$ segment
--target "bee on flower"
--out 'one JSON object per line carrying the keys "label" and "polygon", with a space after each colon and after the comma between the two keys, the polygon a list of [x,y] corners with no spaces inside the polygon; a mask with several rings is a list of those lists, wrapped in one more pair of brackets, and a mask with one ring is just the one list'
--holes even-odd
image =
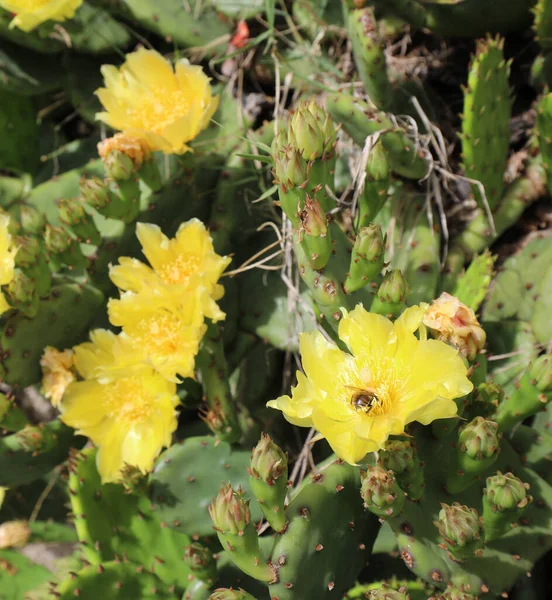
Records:
{"label": "bee on flower", "polygon": [[269,402],[268,406],[282,411],[286,419],[294,425],[316,428],[320,438],[325,438],[338,456],[350,464],[356,464],[368,453],[381,449],[390,436],[403,434],[407,424],[416,421],[426,425],[437,419],[454,417],[457,413],[457,406],[453,399],[469,394],[473,387],[467,376],[467,367],[456,349],[438,340],[427,339],[422,322],[426,307],[416,306],[407,309],[394,323],[385,317],[367,311],[360,305],[350,312],[344,310],[338,334],[351,353],[344,352],[335,344],[326,340],[320,332],[309,332],[301,334],[300,349],[304,373],[297,372],[298,385],[292,389],[291,397],[286,395]]}
{"label": "bee on flower", "polygon": [[212,95],[209,79],[200,66],[191,65],[186,59],[180,59],[173,65],[156,51],[143,48],[127,55],[124,64],[119,68],[106,64],[101,69],[106,87],[98,89],[96,93],[105,110],[96,115],[97,119],[133,138],[141,139],[150,150],[168,153],[181,154],[191,150],[188,144],[208,125],[218,105],[218,98]]}
{"label": "bee on flower", "polygon": [[82,4],[84,0],[0,0],[0,7],[14,14],[15,15],[9,26],[10,28],[18,28],[25,32],[31,31],[46,21],[62,21],[73,18],[76,11]]}
{"label": "bee on flower", "polygon": [[[0,210],[0,285],[7,285],[14,279],[15,257],[17,253],[17,248],[13,246],[12,237],[9,232],[9,216]],[[7,311],[10,307],[3,293],[0,290],[0,315]]]}
{"label": "bee on flower", "polygon": [[431,304],[424,316],[423,322],[431,331],[437,339],[449,343],[454,346],[469,360],[474,360],[477,354],[485,347],[486,335],[473,310],[466,306],[455,297],[443,291],[440,297]]}

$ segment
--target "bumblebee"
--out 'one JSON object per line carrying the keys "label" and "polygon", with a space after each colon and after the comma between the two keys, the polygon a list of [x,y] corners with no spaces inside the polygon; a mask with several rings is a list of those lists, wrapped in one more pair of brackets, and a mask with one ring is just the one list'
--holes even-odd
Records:
{"label": "bumblebee", "polygon": [[351,405],[358,411],[362,411],[368,415],[375,408],[381,405],[381,401],[376,394],[374,389],[370,388],[363,389],[352,386],[346,386],[355,391],[351,397]]}

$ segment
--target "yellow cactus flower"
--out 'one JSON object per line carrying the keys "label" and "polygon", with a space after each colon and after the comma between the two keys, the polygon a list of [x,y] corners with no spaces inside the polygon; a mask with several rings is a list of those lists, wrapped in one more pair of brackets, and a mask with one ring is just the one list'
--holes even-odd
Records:
{"label": "yellow cactus flower", "polygon": [[269,402],[268,406],[282,411],[287,420],[296,425],[314,428],[326,439],[337,455],[348,463],[355,464],[368,453],[380,450],[390,435],[402,434],[407,423],[417,421],[425,425],[436,419],[453,417],[458,413],[454,399],[470,392],[473,386],[467,377],[467,367],[455,349],[437,340],[426,340],[424,327],[420,329],[420,338],[414,334],[421,326],[425,308],[421,306],[411,307],[394,323],[382,316],[368,312],[360,305],[348,314],[345,310],[339,326],[339,337],[348,347],[351,354],[342,351],[333,343],[326,340],[320,332],[302,333],[300,341],[301,360],[305,374],[297,373],[298,384],[292,391],[292,397],[284,396]]}
{"label": "yellow cactus flower", "polygon": [[58,406],[66,389],[72,382],[76,380],[76,374],[74,366],[74,354],[70,349],[60,351],[48,345],[44,350],[40,363],[43,372],[42,387],[42,391],[45,397],[49,399],[54,407]]}
{"label": "yellow cactus flower", "polygon": [[222,257],[215,253],[210,235],[202,222],[195,218],[182,224],[173,239],[167,238],[156,225],[137,223],[136,232],[144,253],[151,267],[135,259],[125,257],[119,258],[119,265],[110,268],[110,278],[119,289],[136,293],[149,289],[159,289],[163,287],[174,296],[176,302],[181,301],[183,295],[199,288],[204,288],[206,293],[200,295],[201,309],[204,315],[214,321],[222,320],[225,316],[216,303],[224,295],[224,287],[217,283],[223,271],[231,261],[231,257]]}
{"label": "yellow cactus flower", "polygon": [[143,139],[151,150],[179,154],[192,150],[187,144],[206,128],[218,105],[218,97],[212,96],[209,78],[204,74],[201,67],[192,65],[185,59],[178,60],[174,66],[158,52],[142,48],[126,56],[126,62],[119,68],[106,64],[101,69],[106,87],[98,89],[96,93],[106,111],[97,114],[96,118],[117,130],[121,130],[133,137]]}
{"label": "yellow cactus flower", "polygon": [[111,324],[122,327],[123,332],[119,337],[119,343],[116,347],[116,354],[121,354],[129,361],[147,363],[169,380],[178,382],[178,378],[194,378],[195,357],[198,353],[200,341],[206,330],[201,304],[201,296],[206,293],[203,287],[191,293],[183,294],[178,301],[163,288],[152,290],[145,289],[139,293],[125,292],[120,299],[111,299],[108,304],[108,313]]}
{"label": "yellow cactus flower", "polygon": [[[17,253],[17,249],[12,245],[12,238],[9,232],[9,216],[0,210],[0,285],[6,285],[10,283],[14,277],[15,257]],[[4,294],[0,290],[0,315],[7,311],[10,307],[5,298]]]}
{"label": "yellow cactus flower", "polygon": [[486,340],[486,334],[479,322],[473,310],[466,306],[455,297],[444,291],[429,307],[424,317],[423,322],[439,340],[449,343],[454,346],[469,360],[474,360],[478,353],[484,348]]}
{"label": "yellow cactus flower", "polygon": [[0,7],[16,15],[10,23],[10,28],[16,27],[26,32],[30,31],[46,21],[62,21],[72,18],[77,10],[82,4],[84,0],[0,0]]}
{"label": "yellow cactus flower", "polygon": [[69,385],[60,404],[61,420],[67,425],[76,429],[77,433],[87,436],[98,447],[97,464],[103,483],[120,481],[125,466],[135,467],[145,474],[152,469],[154,461],[163,447],[170,446],[173,433],[177,426],[176,407],[179,403],[175,383],[169,381],[147,365],[119,365],[114,351],[118,337],[110,332],[100,330],[91,333],[91,342],[75,347],[75,365],[84,380],[75,382]]}
{"label": "yellow cactus flower", "polygon": [[24,546],[30,538],[31,532],[27,521],[23,520],[15,520],[13,521],[7,521],[1,524],[0,525],[0,549],[3,549]]}

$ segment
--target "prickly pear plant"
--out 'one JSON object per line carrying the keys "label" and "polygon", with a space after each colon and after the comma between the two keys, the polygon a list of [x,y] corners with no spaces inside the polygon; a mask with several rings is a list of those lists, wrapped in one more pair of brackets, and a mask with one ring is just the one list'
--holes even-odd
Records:
{"label": "prickly pear plant", "polygon": [[341,598],[401,600],[521,600],[546,597],[552,542],[552,372],[550,191],[552,187],[551,4],[548,0],[387,0],[301,1],[0,0],[0,469],[0,598],[9,600],[162,598],[168,600],[305,600]]}

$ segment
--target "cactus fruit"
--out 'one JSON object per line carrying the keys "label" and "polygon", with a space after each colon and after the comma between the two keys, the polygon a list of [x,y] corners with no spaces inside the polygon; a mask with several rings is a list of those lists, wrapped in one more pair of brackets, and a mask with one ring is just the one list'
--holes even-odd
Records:
{"label": "cactus fruit", "polygon": [[392,472],[380,467],[371,467],[362,478],[362,485],[361,494],[366,508],[376,515],[383,519],[387,517],[396,517],[401,514],[405,501],[405,494],[399,486]]}
{"label": "cactus fruit", "polygon": [[384,263],[385,243],[383,235],[380,227],[372,224],[371,226],[361,228],[355,240],[351,257],[351,261],[348,273],[344,285],[347,292],[353,292],[367,285],[378,277],[382,269]]}
{"label": "cactus fruit", "polygon": [[440,534],[444,540],[447,547],[456,558],[461,560],[476,555],[480,554],[484,544],[484,532],[482,521],[476,510],[461,505],[454,502],[451,506],[443,504],[439,516],[438,528]]}

